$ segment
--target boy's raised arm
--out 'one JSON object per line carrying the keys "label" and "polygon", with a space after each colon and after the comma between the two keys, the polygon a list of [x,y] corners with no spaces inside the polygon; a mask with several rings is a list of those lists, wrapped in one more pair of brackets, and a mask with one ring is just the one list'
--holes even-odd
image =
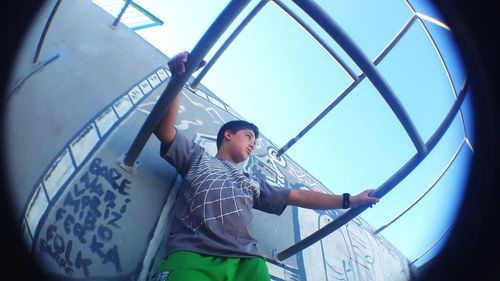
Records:
{"label": "boy's raised arm", "polygon": [[176,130],[174,126],[177,117],[177,113],[179,108],[180,97],[178,94],[172,102],[164,116],[161,120],[158,125],[154,131],[154,133],[159,140],[164,143],[170,145],[175,137],[176,133]]}
{"label": "boy's raised arm", "polygon": [[[156,136],[160,141],[170,145],[175,137],[176,133],[175,124],[179,108],[180,96],[177,92],[177,97],[173,100],[164,116],[159,123],[154,132]],[[188,59],[189,53],[186,51],[176,55],[168,61],[168,65],[172,75],[182,75],[185,71],[185,64]],[[206,63],[203,60],[198,69],[202,67]]]}
{"label": "boy's raised arm", "polygon": [[[292,189],[290,192],[287,203],[289,205],[297,206],[312,209],[339,209],[343,207],[343,195],[334,195],[313,191],[308,190]],[[370,204],[374,204],[379,202],[379,198],[369,196],[370,193],[374,191],[373,189],[368,189],[354,196],[350,196],[349,208],[356,208],[363,205]]]}

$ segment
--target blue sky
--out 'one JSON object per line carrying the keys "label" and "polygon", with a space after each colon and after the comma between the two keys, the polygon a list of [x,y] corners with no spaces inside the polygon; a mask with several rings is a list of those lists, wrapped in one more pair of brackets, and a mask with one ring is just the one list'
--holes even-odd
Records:
{"label": "blue sky", "polygon": [[[273,3],[269,2],[226,51],[202,82],[206,86],[246,119],[258,125],[263,133],[280,147],[293,137],[353,81],[343,69],[300,27]],[[416,151],[411,141],[394,114],[370,81],[366,78],[354,90],[287,153],[335,193],[349,192],[354,194],[368,188],[377,188],[412,157]],[[423,139],[427,141],[445,117],[455,98],[450,80],[458,92],[466,77],[450,31],[440,25],[424,20],[438,47],[450,72],[448,77],[433,45],[419,22],[414,24],[406,35],[377,67],[402,103]],[[473,153],[468,145],[464,145],[453,164],[429,194],[404,216],[381,233],[397,247],[412,261],[423,253],[452,223],[459,207],[468,173],[468,164]],[[352,38],[370,59],[374,59],[414,14],[404,0],[362,1],[318,0],[318,2]],[[170,57],[183,50],[190,51],[227,3],[222,0],[201,1],[195,0],[174,1],[137,0],[134,1],[164,21],[164,25],[137,32]],[[432,184],[459,148],[465,136],[458,116],[441,141],[424,161],[374,208],[368,210],[360,215],[377,229],[406,208]],[[358,75],[361,71],[339,46],[316,26],[316,30]],[[467,135],[473,147],[474,142],[469,96],[462,107]],[[417,12],[441,20],[439,13],[426,1],[411,1]],[[224,40],[258,1],[253,0],[206,58],[211,57]],[[420,264],[440,249],[439,245],[416,264]],[[292,8],[291,1],[282,1]],[[305,15],[295,8],[298,14]]]}

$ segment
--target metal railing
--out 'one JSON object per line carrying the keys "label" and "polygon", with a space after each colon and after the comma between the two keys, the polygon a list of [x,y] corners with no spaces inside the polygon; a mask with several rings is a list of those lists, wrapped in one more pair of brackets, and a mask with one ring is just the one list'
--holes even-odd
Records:
{"label": "metal railing", "polygon": [[129,167],[134,166],[139,155],[151,135],[171,103],[195,70],[209,51],[224,32],[240,13],[248,4],[251,0],[232,0],[212,24],[197,44],[193,49],[186,64],[186,71],[181,75],[173,74],[167,86],[144,123],[125,156],[123,160],[123,164]]}
{"label": "metal railing", "polygon": [[[319,25],[349,56],[358,66],[362,70],[362,74],[356,75],[314,30],[290,9],[279,0],[273,0],[274,3],[300,25],[332,56],[353,80],[351,84],[324,109],[302,130],[276,153],[278,157],[282,155],[338,104],[365,78],[369,79],[390,107],[412,141],[417,151],[415,155],[395,173],[373,192],[372,196],[380,198],[387,194],[417,167],[436,145],[450,126],[455,116],[459,114],[464,134],[464,139],[459,148],[448,164],[427,190],[403,212],[381,228],[375,232],[378,233],[391,224],[416,204],[433,188],[455,159],[465,143],[472,149],[466,133],[465,126],[460,108],[468,90],[467,78],[458,94],[455,88],[448,69],[430,33],[426,31],[444,66],[449,80],[452,85],[456,100],[441,124],[427,142],[423,141],[408,113],[376,67],[404,36],[417,20],[422,24],[419,15],[412,9],[413,15],[374,60],[370,61],[363,52],[340,26],[320,7],[311,0],[292,0],[295,4]],[[145,122],[125,156],[123,164],[130,167],[134,164],[140,152],[172,101],[206,55],[223,33],[250,1],[233,0],[226,7],[193,49],[186,64],[186,72],[181,75],[173,74],[172,78]],[[364,206],[349,210],[319,230],[276,255],[277,260],[284,260],[303,250],[341,227],[366,210],[370,206]],[[261,0],[222,45],[205,68],[190,85],[194,90],[211,67],[233,41],[247,25],[270,0]]]}
{"label": "metal railing", "polygon": [[413,264],[414,264],[424,256],[440,242],[449,232],[452,228],[453,225],[452,224],[448,226],[448,227],[436,240],[436,241],[431,244],[425,251],[411,262]]}
{"label": "metal railing", "polygon": [[[432,20],[432,18],[421,14],[417,12],[413,6],[408,0],[404,0],[410,9],[412,13],[416,16],[426,34],[431,42],[431,43],[436,51],[445,71],[446,75],[454,94],[455,98],[457,98],[457,92],[456,87],[451,76],[448,66],[443,57],[439,48],[438,48],[434,38],[433,37],[427,27],[423,22],[425,20]],[[475,150],[469,140],[462,112],[462,110],[459,110],[459,116],[464,136],[466,143],[473,152]],[[441,23],[438,24],[447,29],[447,26]],[[433,20],[432,23],[436,23]]]}
{"label": "metal railing", "polygon": [[293,2],[321,26],[349,55],[365,74],[379,92],[396,115],[414,144],[419,154],[425,154],[426,148],[422,139],[411,119],[399,100],[396,96],[393,91],[377,69],[364,53],[341,27],[318,5],[314,2],[309,0],[294,0]]}
{"label": "metal railing", "polygon": [[202,70],[197,76],[190,84],[191,89],[196,89],[198,85],[204,77],[228,47],[247,25],[262,9],[270,0],[261,0],[254,8],[245,18],[240,24],[232,33],[221,46],[215,54],[208,63],[204,66]]}
{"label": "metal railing", "polygon": [[146,28],[156,26],[163,25],[164,22],[136,3],[131,0],[93,0],[92,2],[107,12],[114,17],[114,18],[110,26],[113,29],[117,28],[118,24],[121,22],[130,29],[135,31]]}
{"label": "metal railing", "polygon": [[450,160],[441,172],[422,194],[413,202],[401,212],[393,218],[379,228],[375,231],[375,235],[379,233],[396,221],[400,218],[405,214],[424,198],[436,185],[441,179],[453,163],[457,157],[464,146],[465,142],[465,138],[461,143],[459,147]]}
{"label": "metal railing", "polygon": [[120,11],[114,20],[112,24],[113,27],[116,27],[120,21],[121,18],[125,12],[129,5],[132,1],[133,0],[126,0],[125,3]]}
{"label": "metal railing", "polygon": [[[294,137],[287,142],[284,146],[279,149],[277,153],[277,157],[281,156],[299,140],[322,119],[335,107],[359,84],[366,78],[366,75],[363,73],[355,77],[353,82],[323,110],[309,123]],[[417,18],[414,15],[403,27],[398,33],[376,58],[373,62],[374,65],[378,65],[383,59],[397,43],[403,37],[413,24]]]}
{"label": "metal railing", "polygon": [[33,60],[33,64],[37,64],[40,54],[42,48],[48,31],[54,17],[62,0],[57,0],[47,19],[46,23],[43,30],[39,40],[37,46]]}
{"label": "metal railing", "polygon": [[[393,175],[375,190],[372,194],[373,197],[381,198],[389,192],[416,168],[421,162],[437,144],[448,128],[451,124],[460,107],[462,104],[468,89],[468,84],[464,83],[463,87],[457,99],[444,120],[425,145],[427,149],[425,154],[417,153]],[[322,228],[285,250],[277,254],[277,258],[280,260],[284,260],[304,249],[328,235],[342,226],[366,210],[370,206],[363,206],[355,209],[351,209],[346,212]]]}

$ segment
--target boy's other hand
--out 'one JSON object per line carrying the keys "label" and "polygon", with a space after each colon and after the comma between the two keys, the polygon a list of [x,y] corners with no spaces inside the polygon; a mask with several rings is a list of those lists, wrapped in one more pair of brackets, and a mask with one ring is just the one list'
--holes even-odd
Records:
{"label": "boy's other hand", "polygon": [[[168,65],[171,72],[180,75],[184,73],[186,71],[185,64],[187,61],[189,56],[189,52],[185,51],[178,54],[173,57],[168,61]],[[196,70],[200,69],[202,67],[206,64],[206,60],[202,60],[200,64]]]}

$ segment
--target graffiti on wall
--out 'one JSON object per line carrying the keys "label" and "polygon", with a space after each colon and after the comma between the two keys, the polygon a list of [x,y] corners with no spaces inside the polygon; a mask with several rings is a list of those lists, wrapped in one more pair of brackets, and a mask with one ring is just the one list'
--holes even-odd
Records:
{"label": "graffiti on wall", "polygon": [[73,185],[68,187],[51,214],[46,220],[44,230],[40,232],[38,247],[41,254],[49,256],[64,271],[67,276],[89,276],[93,267],[109,267],[110,271],[118,273],[122,271],[118,246],[115,232],[121,228],[120,221],[126,213],[127,207],[131,202],[128,191],[132,182],[126,178],[117,170],[104,164],[101,158],[94,158],[86,171],[82,171],[81,176],[73,181]]}
{"label": "graffiti on wall", "polygon": [[291,162],[287,166],[287,173],[290,178],[294,179],[297,183],[302,184],[315,191],[322,192],[327,192],[323,186],[316,180],[307,173],[301,168],[297,165],[291,161],[288,162]]}

